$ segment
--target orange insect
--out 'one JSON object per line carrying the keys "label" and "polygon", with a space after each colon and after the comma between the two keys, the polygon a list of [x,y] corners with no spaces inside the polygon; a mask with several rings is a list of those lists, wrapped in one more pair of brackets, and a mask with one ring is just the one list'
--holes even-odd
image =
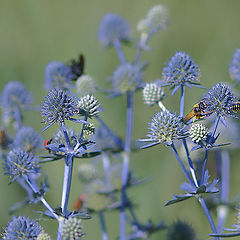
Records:
{"label": "orange insect", "polygon": [[200,102],[194,105],[192,110],[186,115],[183,121],[185,122],[183,123],[186,123],[191,119],[193,118],[193,123],[195,120],[196,119],[200,119],[205,117],[206,116],[211,114],[213,112],[206,112],[207,105],[206,104],[204,101],[200,101]]}
{"label": "orange insect", "polygon": [[75,211],[79,211],[79,209],[81,209],[86,201],[87,199],[87,195],[86,193],[82,193],[74,203],[73,208]]}
{"label": "orange insect", "polygon": [[51,143],[53,139],[52,138],[47,140],[46,140],[44,144],[44,148],[49,151],[50,151],[47,147],[47,145],[51,144]]}

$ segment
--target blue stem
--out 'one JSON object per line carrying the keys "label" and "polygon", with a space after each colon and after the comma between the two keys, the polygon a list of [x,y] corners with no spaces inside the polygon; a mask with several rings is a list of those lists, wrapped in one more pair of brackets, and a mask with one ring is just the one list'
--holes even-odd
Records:
{"label": "blue stem", "polygon": [[100,211],[98,214],[100,222],[102,233],[102,240],[107,240],[109,239],[108,236],[106,229],[105,221],[104,217],[104,213]]}
{"label": "blue stem", "polygon": [[213,138],[215,134],[219,123],[220,117],[221,116],[217,116],[216,120],[215,121],[214,125],[211,135]]}
{"label": "blue stem", "polygon": [[220,194],[222,205],[218,207],[218,226],[217,224],[218,233],[220,233],[222,232],[224,228],[225,222],[228,212],[228,207],[227,205],[229,201],[229,192],[230,172],[230,159],[228,150],[223,150],[220,152],[221,156],[220,158],[221,164],[221,189]]}
{"label": "blue stem", "polygon": [[103,128],[107,131],[108,135],[112,137],[113,141],[123,149],[124,149],[124,144],[122,140],[115,135],[112,131],[104,122],[98,115],[97,117],[96,117],[99,122]]}
{"label": "blue stem", "polygon": [[195,185],[187,171],[177,151],[173,143],[171,144],[171,148],[173,152],[174,153],[177,160],[184,174],[190,183],[194,185],[195,187]]}
{"label": "blue stem", "polygon": [[183,117],[184,115],[184,106],[185,92],[185,86],[183,85],[181,85],[181,92],[180,107],[180,116]]}
{"label": "blue stem", "polygon": [[[203,197],[199,197],[198,199],[206,215],[209,222],[211,228],[214,234],[215,233],[216,235],[217,231],[214,224],[213,220],[207,207]],[[220,240],[220,238],[219,237],[215,237],[216,240]]]}
{"label": "blue stem", "polygon": [[119,59],[122,65],[123,64],[126,62],[124,52],[123,54],[121,42],[119,40],[115,40],[114,42],[114,46],[117,53]]}
{"label": "blue stem", "polygon": [[127,93],[127,109],[126,130],[126,137],[124,151],[123,157],[122,176],[122,188],[121,192],[122,196],[122,202],[120,214],[120,240],[125,240],[125,231],[126,233],[125,224],[125,211],[127,198],[126,191],[127,182],[128,178],[129,164],[129,154],[131,150],[131,141],[133,125],[134,109],[134,92],[130,91],[128,92]]}
{"label": "blue stem", "polygon": [[67,207],[69,199],[71,183],[72,176],[73,160],[73,155],[69,153],[66,158],[65,162],[64,177],[63,184],[62,195],[62,199],[61,204],[62,212],[65,216],[66,215],[68,214]]}
{"label": "blue stem", "polygon": [[66,127],[64,122],[63,122],[60,124],[61,128],[61,129],[64,135],[68,148],[71,152],[72,148],[69,138],[69,137],[67,133]]}
{"label": "blue stem", "polygon": [[14,117],[16,121],[17,125],[17,130],[19,130],[21,128],[22,124],[21,114],[19,108],[16,108],[14,112]]}
{"label": "blue stem", "polygon": [[21,178],[17,178],[17,182],[21,185],[22,188],[24,188],[28,195],[28,199],[31,200],[33,199],[33,192],[31,188],[26,184],[25,179]]}
{"label": "blue stem", "polygon": [[[52,215],[58,220],[59,218],[57,214],[56,214],[52,208],[47,202],[44,198],[45,197],[41,197],[40,199],[43,204],[48,211],[49,209],[49,213],[50,211]],[[28,177],[24,176],[24,178],[26,182],[32,190],[34,193],[38,193],[39,191],[39,189],[35,186],[33,185],[31,181]]]}
{"label": "blue stem", "polygon": [[[84,122],[83,124],[81,132],[80,139],[81,140],[83,138],[84,128],[86,124]],[[84,121],[87,121],[88,118],[85,114],[84,119]]]}
{"label": "blue stem", "polygon": [[206,149],[205,154],[204,161],[203,162],[202,173],[200,182],[200,186],[203,184],[204,178],[206,167],[208,155],[208,149]]}

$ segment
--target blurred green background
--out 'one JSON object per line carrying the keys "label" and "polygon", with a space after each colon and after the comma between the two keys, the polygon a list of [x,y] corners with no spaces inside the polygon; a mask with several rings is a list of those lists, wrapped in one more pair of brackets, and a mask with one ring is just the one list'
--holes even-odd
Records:
{"label": "blurred green background", "polygon": [[[2,91],[4,85],[10,80],[17,80],[23,82],[29,90],[33,92],[35,97],[35,104],[39,104],[46,94],[43,88],[44,74],[44,68],[49,61],[56,60],[66,62],[71,59],[77,57],[79,53],[84,53],[86,60],[86,72],[93,76],[100,86],[107,87],[106,79],[119,63],[116,55],[113,49],[105,51],[98,41],[96,36],[100,20],[106,13],[111,12],[117,13],[126,19],[132,27],[134,39],[137,40],[136,25],[140,19],[144,17],[149,9],[156,4],[162,4],[168,9],[171,23],[167,32],[161,32],[154,36],[150,42],[153,51],[144,53],[142,59],[151,62],[145,73],[145,81],[151,81],[160,77],[162,68],[172,54],[180,50],[188,52],[200,67],[202,73],[201,82],[206,88],[219,81],[230,82],[228,67],[235,49],[240,47],[240,33],[239,29],[240,15],[240,1],[232,0],[161,0],[123,0],[119,1],[111,0],[82,0],[56,1],[13,0],[0,2],[0,86]],[[184,177],[170,149],[164,146],[159,146],[132,154],[131,161],[131,167],[135,170],[137,175],[143,177],[152,176],[152,180],[142,186],[135,188],[128,193],[138,206],[137,214],[142,221],[146,221],[150,218],[157,222],[164,219],[168,224],[180,218],[191,223],[199,235],[199,239],[206,239],[206,233],[210,232],[210,228],[202,210],[196,201],[191,200],[168,207],[163,207],[164,203],[171,198],[171,194],[180,194],[179,184],[184,181]],[[120,136],[124,136],[125,124],[125,98],[118,98],[110,100],[105,96],[99,95],[100,104],[105,110],[102,117]],[[8,210],[14,203],[22,200],[25,195],[17,184],[8,185],[8,180],[1,169],[0,225],[5,226],[9,220]],[[44,169],[49,175],[51,191],[45,196],[52,206],[60,205],[63,169],[63,162],[45,164]],[[143,138],[147,131],[147,123],[154,112],[155,108],[149,108],[143,105],[140,92],[136,95],[134,130],[133,139]],[[236,150],[231,156],[231,197],[239,192],[238,185],[240,179],[238,158]],[[101,239],[98,217],[83,222],[84,230],[87,234],[86,239]],[[119,218],[118,214],[109,214],[106,218],[107,227],[109,231],[110,239],[115,239],[118,233]],[[193,104],[197,102],[204,91],[199,89],[188,90],[186,97],[186,111],[190,110]],[[26,112],[25,124],[33,127],[40,131],[42,127],[40,114]],[[81,191],[81,186],[74,170],[70,204],[70,208]],[[171,111],[179,111],[179,92],[172,98],[167,90],[169,97],[165,103]],[[16,214],[38,216],[37,210],[44,210],[40,204],[36,206],[28,206]],[[41,223],[54,239],[56,235],[57,224],[50,220],[42,220]],[[127,46],[124,49],[128,60],[132,60],[136,52],[134,48]],[[150,239],[164,239],[165,231],[154,235]],[[47,131],[43,135],[45,140],[55,131],[56,127]],[[234,214],[230,214],[226,227],[230,227],[233,221]]]}

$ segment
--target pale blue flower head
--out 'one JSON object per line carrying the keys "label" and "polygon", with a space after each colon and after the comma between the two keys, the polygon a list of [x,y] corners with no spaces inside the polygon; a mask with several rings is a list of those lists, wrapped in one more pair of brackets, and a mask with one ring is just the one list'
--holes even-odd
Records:
{"label": "pale blue flower head", "polygon": [[37,239],[38,235],[43,232],[43,229],[39,223],[34,220],[31,220],[28,216],[27,218],[24,216],[18,216],[20,217],[13,216],[12,220],[8,222],[8,224],[6,228],[4,229],[3,238],[3,239],[10,240],[33,240]]}
{"label": "pale blue flower head", "polygon": [[20,109],[24,109],[25,108],[32,103],[32,96],[26,89],[22,83],[15,81],[9,81],[5,86],[1,95],[1,105],[4,110],[8,112],[16,109],[16,108]]}
{"label": "pale blue flower head", "polygon": [[116,14],[111,13],[107,13],[101,20],[98,32],[98,38],[101,43],[105,46],[107,47],[111,45],[116,41],[121,41],[125,42],[130,40],[131,30],[130,26],[128,24],[123,18]]}
{"label": "pale blue flower head", "polygon": [[45,88],[46,90],[50,90],[54,88],[62,89],[66,90],[73,86],[71,86],[71,82],[73,78],[73,74],[71,68],[62,62],[52,61],[53,62],[49,62],[45,69]]}
{"label": "pale blue flower head", "polygon": [[170,85],[173,90],[173,94],[179,87],[183,86],[186,86],[191,88],[191,85],[197,86],[200,85],[199,79],[201,74],[200,75],[200,70],[197,64],[193,61],[189,55],[185,53],[180,51],[181,52],[176,52],[170,59],[166,65],[163,69],[162,74],[163,82],[163,86],[165,86]]}

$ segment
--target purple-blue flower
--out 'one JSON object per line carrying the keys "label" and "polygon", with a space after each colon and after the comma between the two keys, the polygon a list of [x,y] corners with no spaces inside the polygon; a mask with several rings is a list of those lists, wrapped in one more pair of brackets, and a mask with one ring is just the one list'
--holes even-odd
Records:
{"label": "purple-blue flower", "polygon": [[50,90],[54,88],[67,90],[68,89],[71,87],[71,81],[73,80],[74,76],[70,67],[63,63],[62,62],[52,61],[53,62],[49,62],[45,70],[45,88],[46,90]]}
{"label": "purple-blue flower", "polygon": [[98,32],[98,38],[101,43],[105,46],[107,47],[111,45],[116,41],[128,41],[130,40],[131,30],[130,26],[128,24],[123,18],[116,14],[111,13],[107,13],[101,20]]}
{"label": "purple-blue flower", "polygon": [[10,240],[36,240],[39,234],[43,232],[43,228],[42,227],[39,223],[34,220],[31,220],[28,216],[27,218],[24,216],[18,216],[20,217],[13,216],[12,220],[8,222],[8,224],[6,228],[4,228],[3,239]]}

